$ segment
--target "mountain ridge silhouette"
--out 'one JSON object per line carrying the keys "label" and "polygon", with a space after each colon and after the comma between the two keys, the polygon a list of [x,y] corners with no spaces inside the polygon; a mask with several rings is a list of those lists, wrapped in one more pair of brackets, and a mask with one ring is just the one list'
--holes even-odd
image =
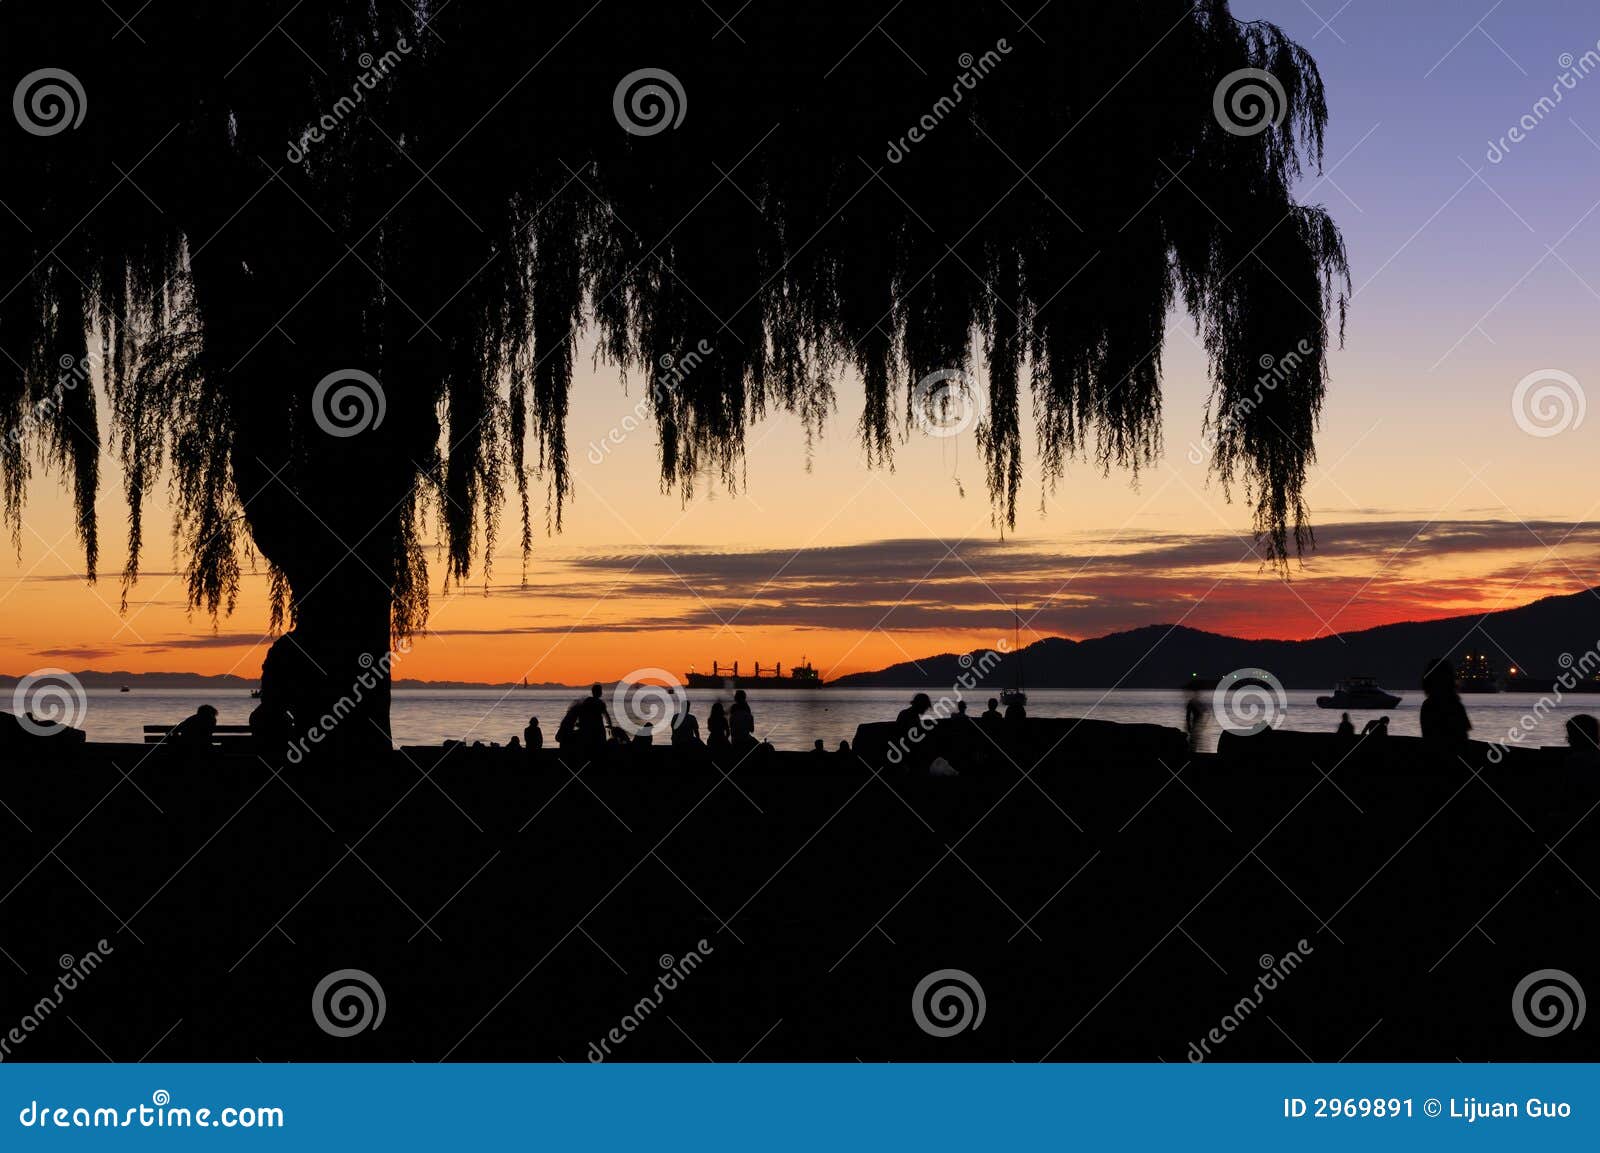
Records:
{"label": "mountain ridge silhouette", "polygon": [[[1398,622],[1352,632],[1298,640],[1238,638],[1175,624],[1154,624],[1084,640],[1046,637],[1000,659],[979,678],[978,686],[997,688],[1017,683],[1020,654],[1021,684],[1035,688],[1177,688],[1194,677],[1213,678],[1244,668],[1264,668],[1289,688],[1323,688],[1348,675],[1371,675],[1390,688],[1416,686],[1426,661],[1435,656],[1458,658],[1469,650],[1485,651],[1500,672],[1513,665],[1533,678],[1554,678],[1564,670],[1563,653],[1577,661],[1585,651],[1600,651],[1600,592],[1593,588],[1550,596],[1515,608],[1422,621]],[[870,672],[848,674],[829,683],[834,686],[907,687],[950,686],[981,666],[979,649],[970,654],[943,653]]]}

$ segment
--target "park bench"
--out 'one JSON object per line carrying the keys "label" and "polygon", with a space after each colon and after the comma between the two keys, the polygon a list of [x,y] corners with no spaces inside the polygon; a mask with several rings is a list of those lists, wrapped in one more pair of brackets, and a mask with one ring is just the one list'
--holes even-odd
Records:
{"label": "park bench", "polygon": [[[249,725],[231,725],[217,724],[213,734],[213,746],[236,751],[243,748],[251,739],[251,731]],[[166,741],[169,735],[176,725],[164,724],[147,724],[143,726],[144,744],[160,744]]]}

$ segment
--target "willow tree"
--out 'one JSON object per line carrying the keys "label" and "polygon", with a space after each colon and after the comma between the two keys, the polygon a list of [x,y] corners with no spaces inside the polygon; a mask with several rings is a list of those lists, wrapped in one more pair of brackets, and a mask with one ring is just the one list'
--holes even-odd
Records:
{"label": "willow tree", "polygon": [[[230,610],[247,567],[263,565],[294,646],[275,645],[264,676],[305,686],[299,704],[315,709],[346,691],[366,660],[424,624],[431,582],[465,579],[494,552],[503,504],[516,502],[525,556],[540,522],[557,529],[572,482],[564,426],[576,355],[591,343],[618,374],[657,379],[664,363],[693,364],[650,392],[665,486],[737,481],[747,426],[778,406],[819,427],[845,374],[864,380],[863,455],[881,463],[924,400],[915,383],[971,371],[986,391],[980,436],[997,522],[1011,522],[1022,478],[1021,390],[1030,390],[1044,485],[1076,455],[1137,469],[1158,455],[1162,338],[1180,305],[1205,344],[1213,385],[1208,434],[1216,473],[1245,491],[1270,556],[1291,557],[1307,533],[1302,493],[1325,384],[1329,326],[1348,284],[1341,239],[1326,213],[1294,199],[1302,167],[1320,165],[1326,105],[1314,62],[1274,26],[1235,20],[1224,0],[1050,4],[1026,26],[1007,3],[905,4],[883,19],[848,2],[744,6],[726,27],[707,7],[578,2],[314,5],[150,4],[126,25],[104,5],[0,6],[0,61],[15,92],[0,189],[0,456],[7,519],[19,533],[30,472],[42,464],[69,476],[89,573],[98,567],[94,502],[103,451],[123,464],[132,544],[122,579],[138,578],[147,493],[170,484],[190,603],[211,615]],[[368,697],[345,739],[385,739],[387,692]],[[439,540],[443,572],[423,547]]]}

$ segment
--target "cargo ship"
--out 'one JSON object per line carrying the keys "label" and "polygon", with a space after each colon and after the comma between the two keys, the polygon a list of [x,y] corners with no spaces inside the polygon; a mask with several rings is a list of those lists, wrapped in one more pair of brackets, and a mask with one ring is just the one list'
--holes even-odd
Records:
{"label": "cargo ship", "polygon": [[714,661],[712,672],[706,673],[692,670],[685,674],[685,683],[688,688],[711,689],[813,689],[822,687],[825,683],[814,668],[803,659],[803,663],[793,668],[787,674],[783,672],[781,663],[764,669],[757,661],[753,673],[741,673],[739,663],[735,661],[730,667]]}

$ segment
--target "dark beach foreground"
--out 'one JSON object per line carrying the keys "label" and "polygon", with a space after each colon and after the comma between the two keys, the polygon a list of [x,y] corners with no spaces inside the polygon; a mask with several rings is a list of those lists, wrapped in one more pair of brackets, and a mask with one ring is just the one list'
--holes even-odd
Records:
{"label": "dark beach foreground", "polygon": [[[736,764],[680,763],[663,747],[616,765],[564,766],[554,751],[404,749],[380,763],[274,769],[248,753],[184,761],[140,746],[84,745],[60,761],[22,753],[3,771],[0,1036],[13,1027],[5,1060],[913,1060],[1591,1060],[1600,1055],[1600,1030],[1578,1027],[1539,1037],[1520,1024],[1512,993],[1527,975],[1554,968],[1600,990],[1600,779],[1567,766],[1557,752],[1433,759],[1406,737],[1361,743],[1270,732],[1191,759],[1174,729],[1034,721],[1028,742],[949,778],[909,777],[886,759],[885,730],[863,731],[851,758],[756,754]],[[345,1036],[313,1002],[319,982],[356,969],[382,991],[383,1017]],[[943,1037],[939,1013],[913,1005],[919,983],[956,969],[982,1006],[981,1019]],[[63,993],[57,979],[93,949],[99,963]]]}

